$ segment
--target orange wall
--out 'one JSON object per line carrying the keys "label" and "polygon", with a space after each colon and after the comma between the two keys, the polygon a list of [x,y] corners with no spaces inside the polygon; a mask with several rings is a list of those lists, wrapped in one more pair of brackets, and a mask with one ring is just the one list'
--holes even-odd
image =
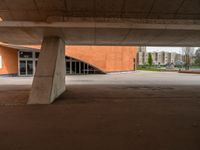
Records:
{"label": "orange wall", "polygon": [[[127,46],[66,46],[66,55],[75,58],[92,65],[93,66],[105,72],[129,71],[133,70],[134,66],[134,62],[133,61],[135,57],[136,59],[136,49],[135,47]],[[17,74],[18,70],[18,61],[17,50],[15,49],[0,46],[0,56],[2,56],[3,63],[3,67],[4,68],[0,69],[0,74]]]}
{"label": "orange wall", "polygon": [[125,46],[67,46],[66,49],[66,55],[70,56],[77,59],[81,60],[92,65],[101,70],[105,72],[125,71],[129,71],[133,70],[134,66],[134,62],[133,61],[135,57],[136,59],[136,49],[135,47]]}
{"label": "orange wall", "polygon": [[0,55],[2,58],[2,68],[0,68],[0,75],[7,74],[17,74],[18,70],[18,59],[17,50],[15,49],[4,47],[0,46]]}

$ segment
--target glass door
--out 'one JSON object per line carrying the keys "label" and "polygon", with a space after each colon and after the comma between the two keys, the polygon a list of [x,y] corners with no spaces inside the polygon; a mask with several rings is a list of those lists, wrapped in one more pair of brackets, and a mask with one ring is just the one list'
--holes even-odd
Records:
{"label": "glass door", "polygon": [[33,61],[31,60],[20,60],[20,76],[32,76],[33,74]]}
{"label": "glass door", "polygon": [[20,61],[20,76],[26,76],[26,61],[22,60],[24,61]]}
{"label": "glass door", "polygon": [[27,75],[29,76],[33,75],[33,61],[27,61]]}
{"label": "glass door", "polygon": [[66,74],[70,74],[71,71],[69,70],[71,69],[70,65],[70,61],[66,61]]}

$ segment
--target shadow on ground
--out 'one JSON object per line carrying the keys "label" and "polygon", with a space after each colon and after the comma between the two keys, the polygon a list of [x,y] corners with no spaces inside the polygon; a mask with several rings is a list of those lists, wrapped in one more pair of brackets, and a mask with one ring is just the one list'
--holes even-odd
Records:
{"label": "shadow on ground", "polygon": [[63,94],[51,105],[26,105],[31,86],[29,85],[0,85],[0,149],[5,150],[59,150],[134,150],[200,150],[200,85],[153,85],[145,84],[141,85],[127,84],[86,84],[82,85],[76,84],[67,85],[67,91]]}

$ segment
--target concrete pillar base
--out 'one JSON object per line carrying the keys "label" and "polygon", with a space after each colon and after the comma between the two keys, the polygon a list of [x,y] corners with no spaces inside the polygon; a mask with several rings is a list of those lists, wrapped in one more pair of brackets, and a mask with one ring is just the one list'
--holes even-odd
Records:
{"label": "concrete pillar base", "polygon": [[49,104],[51,103],[65,91],[65,64],[66,66],[65,59],[65,44],[63,40],[57,37],[45,37],[43,41],[39,59],[38,63],[37,68],[33,82],[32,89],[28,102],[28,104]]}

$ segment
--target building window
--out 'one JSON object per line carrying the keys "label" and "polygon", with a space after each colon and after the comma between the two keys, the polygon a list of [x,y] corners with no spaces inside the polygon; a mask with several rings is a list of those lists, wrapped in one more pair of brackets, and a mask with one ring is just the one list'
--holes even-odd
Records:
{"label": "building window", "polygon": [[35,53],[35,58],[37,58],[38,60],[40,53],[38,52]]}
{"label": "building window", "polygon": [[[40,54],[41,53],[37,52],[19,51],[19,70],[18,74],[21,76],[32,76],[35,72],[38,63],[38,59]],[[93,67],[88,64],[70,57],[66,56],[65,58],[66,64],[66,74],[74,75],[79,74],[105,74],[99,70],[98,69]]]}
{"label": "building window", "polygon": [[3,56],[0,56],[0,68],[1,70],[3,66],[2,57]]}
{"label": "building window", "polygon": [[24,52],[20,51],[20,58],[33,58],[33,53],[31,52]]}
{"label": "building window", "polygon": [[65,57],[66,59],[66,74],[74,75],[78,74],[76,75],[81,74],[104,74],[104,73],[88,64],[80,61],[73,58],[71,58],[67,56]]}

